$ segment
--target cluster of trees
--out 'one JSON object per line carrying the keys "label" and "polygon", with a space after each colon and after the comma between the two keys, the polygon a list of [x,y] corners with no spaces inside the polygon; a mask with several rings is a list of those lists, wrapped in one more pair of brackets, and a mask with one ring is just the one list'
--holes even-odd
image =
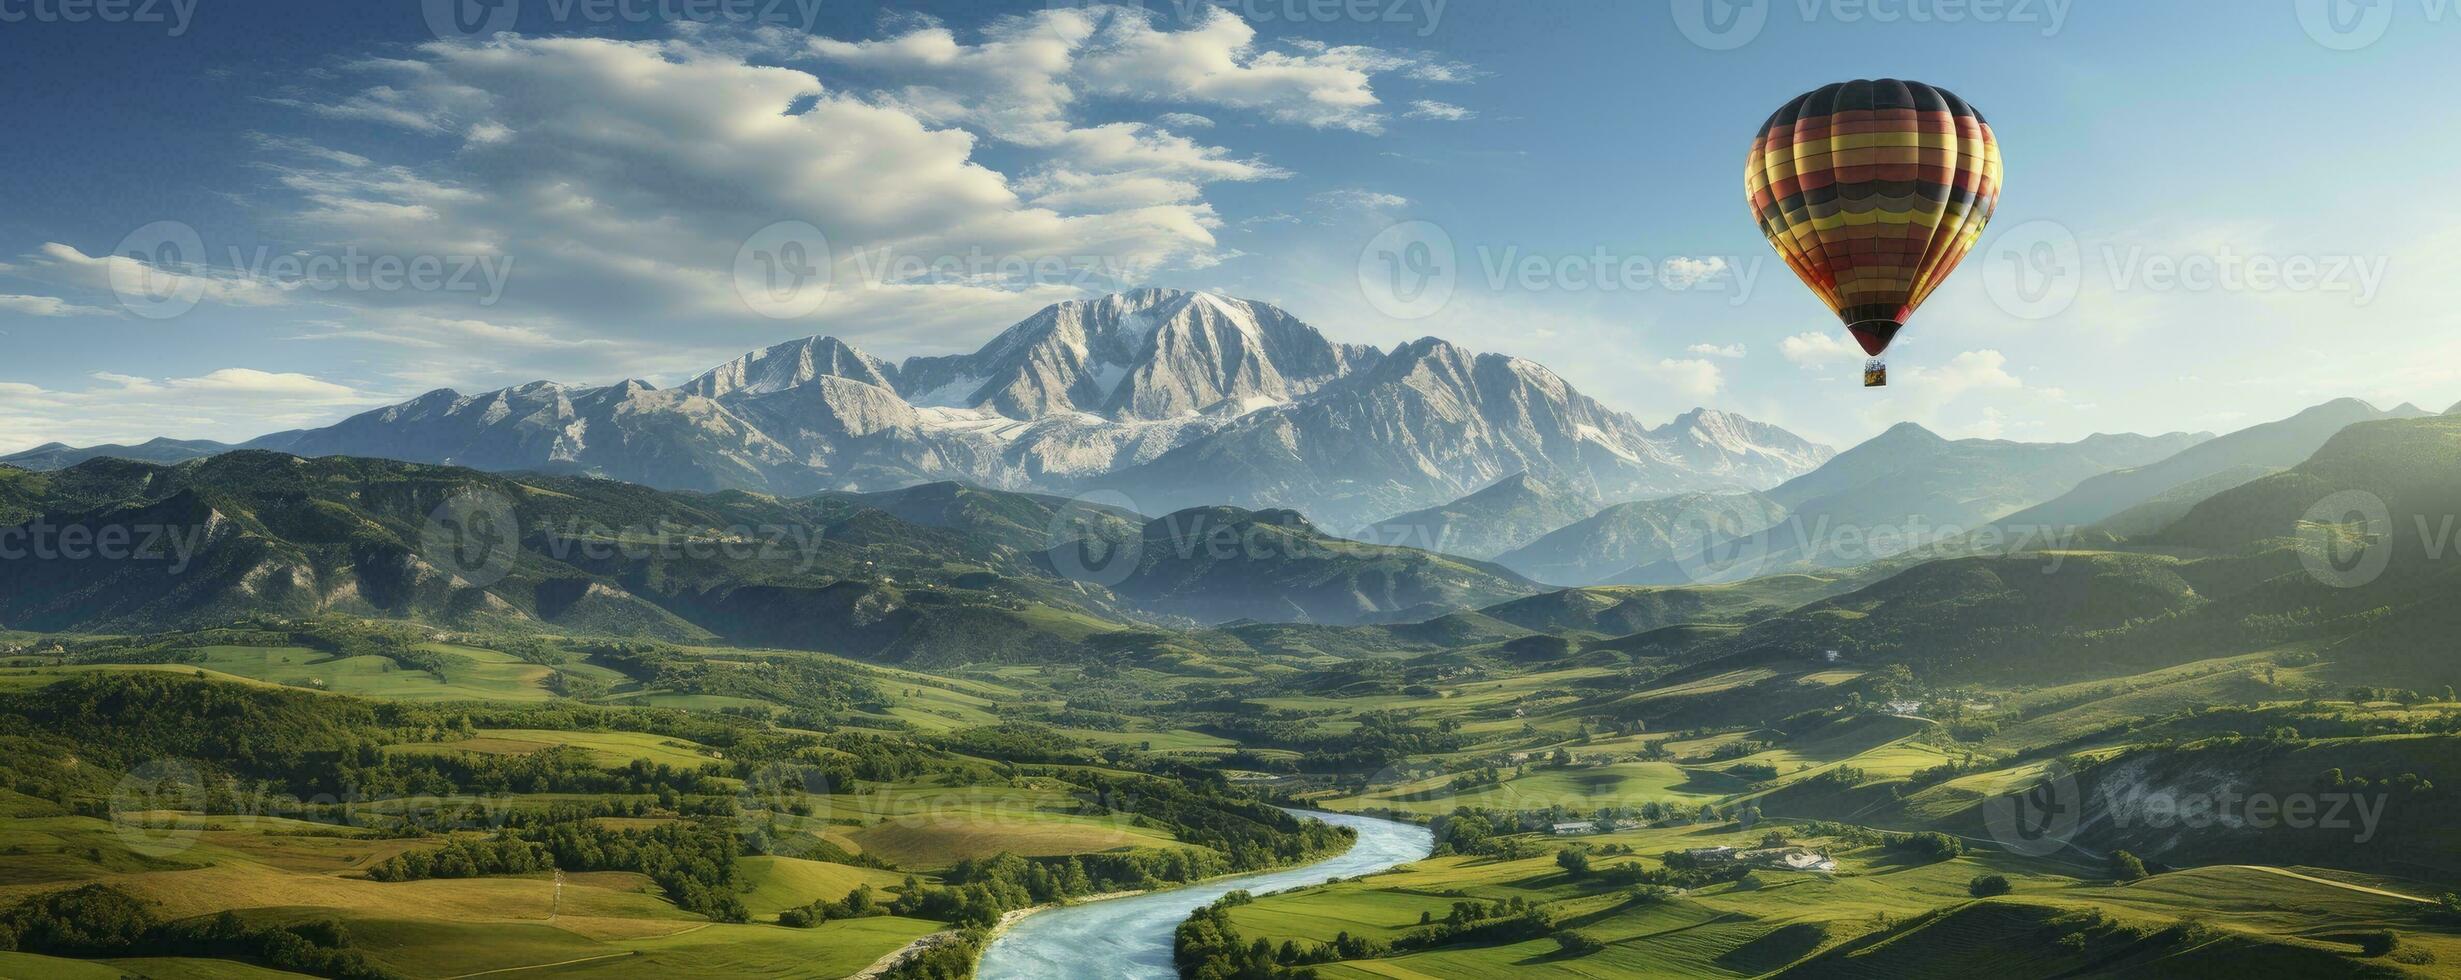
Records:
{"label": "cluster of trees", "polygon": [[649,686],[696,694],[739,697],[797,706],[800,710],[840,716],[850,712],[885,713],[893,704],[887,693],[862,668],[818,657],[782,653],[740,656],[718,661],[686,653],[664,644],[640,641],[607,640],[579,642],[574,647],[593,663],[615,670]]}
{"label": "cluster of trees", "polygon": [[575,793],[677,795],[701,795],[729,793],[729,786],[720,779],[730,771],[716,760],[690,769],[636,759],[618,767],[606,767],[585,750],[560,745],[517,756],[460,752],[385,753],[373,744],[361,743],[336,764],[335,777],[363,798],[385,798],[411,795]]}
{"label": "cluster of trees", "polygon": [[544,846],[534,841],[523,839],[507,831],[485,839],[458,838],[439,848],[406,852],[387,859],[370,868],[366,876],[379,882],[400,882],[436,878],[463,878],[502,875],[520,875],[553,868],[553,859]]}
{"label": "cluster of trees", "polygon": [[1079,707],[1073,700],[1069,705],[1061,707],[1019,705],[1001,705],[997,710],[1002,716],[1054,726],[1113,732],[1130,731],[1136,719],[1127,714]]}
{"label": "cluster of trees", "polygon": [[1041,763],[1087,763],[1099,761],[1100,756],[1086,747],[1080,740],[1063,735],[1044,725],[1025,721],[1006,721],[995,725],[972,726],[955,730],[942,737],[940,743],[949,749],[963,754],[1010,762]]}
{"label": "cluster of trees", "polygon": [[1903,834],[1885,834],[1882,843],[1889,849],[1907,852],[1935,861],[1948,860],[1962,855],[1965,850],[1964,842],[1953,836],[1938,832],[1919,832]]}
{"label": "cluster of trees", "polygon": [[1315,980],[1320,972],[1299,962],[1303,952],[1295,942],[1286,942],[1279,952],[1261,936],[1252,942],[1245,941],[1230,919],[1229,909],[1245,901],[1245,892],[1236,892],[1191,914],[1174,931],[1174,957],[1183,980]]}
{"label": "cluster of trees", "polygon": [[[1555,915],[1542,903],[1516,896],[1491,902],[1460,901],[1454,902],[1445,918],[1439,920],[1423,913],[1421,924],[1397,938],[1389,945],[1393,951],[1414,951],[1461,943],[1510,943],[1554,934],[1558,927]],[[1342,945],[1338,936],[1334,947]]]}
{"label": "cluster of trees", "polygon": [[[615,709],[573,705],[437,707],[330,697],[160,673],[134,672],[72,675],[36,691],[0,694],[0,737],[17,736],[55,745],[86,763],[125,771],[152,760],[181,759],[201,775],[196,790],[209,812],[293,812],[301,799],[345,799],[459,792],[656,792],[661,785],[681,794],[711,791],[710,771],[639,764],[609,772],[575,752],[501,758],[458,753],[385,753],[385,744],[448,741],[479,727],[655,732],[723,747],[738,776],[767,759],[793,755],[814,742],[810,737],[759,732],[749,721],[700,717],[659,709]],[[64,795],[44,797],[71,806]]]}
{"label": "cluster of trees", "polygon": [[1317,976],[1312,966],[1346,960],[1368,959],[1459,944],[1505,944],[1555,936],[1563,950],[1580,956],[1604,946],[1588,934],[1565,936],[1554,913],[1545,904],[1518,896],[1492,902],[1456,901],[1443,919],[1423,912],[1420,924],[1389,942],[1341,931],[1329,942],[1286,941],[1276,948],[1265,939],[1245,940],[1231,920],[1229,910],[1253,900],[1240,890],[1193,914],[1174,933],[1174,953],[1182,977],[1205,980],[1292,980]]}
{"label": "cluster of trees", "polygon": [[1211,719],[1200,728],[1252,747],[1283,748],[1301,753],[1297,766],[1301,771],[1361,776],[1372,775],[1406,759],[1457,752],[1469,745],[1454,719],[1445,719],[1433,726],[1414,724],[1392,712],[1363,712],[1353,730],[1333,731],[1311,720],[1260,716],[1252,712],[1228,713]]}
{"label": "cluster of trees", "polygon": [[[1257,799],[1231,793],[1222,786],[1218,773],[1181,772],[1182,778],[1125,777],[1096,774],[1088,778],[1080,798],[1086,808],[1102,814],[1131,814],[1171,830],[1182,843],[1211,849],[1228,858],[1222,872],[1259,869],[1293,863],[1345,848],[1355,839],[1355,831],[1317,821],[1301,819]],[[1211,781],[1195,781],[1200,775]]]}
{"label": "cluster of trees", "polygon": [[897,914],[948,921],[963,926],[990,927],[1007,911],[1088,895],[1151,888],[1194,881],[1264,865],[1237,866],[1216,853],[1182,848],[1130,850],[1067,856],[1028,858],[1005,852],[990,857],[962,859],[944,875],[944,884],[927,884],[909,876],[892,907]]}
{"label": "cluster of trees", "polygon": [[340,923],[323,920],[280,926],[251,926],[229,911],[205,919],[163,922],[142,901],[106,885],[94,884],[35,896],[0,911],[0,948],[63,956],[186,956],[248,959],[281,970],[343,980],[392,980],[395,976],[350,947],[350,935]]}
{"label": "cluster of trees", "polygon": [[560,868],[573,871],[632,871],[647,875],[680,907],[725,922],[748,922],[748,913],[737,896],[737,859],[742,853],[740,841],[733,832],[696,822],[681,822],[635,830],[618,830],[587,822],[561,823],[545,828],[539,837]]}
{"label": "cluster of trees", "polygon": [[449,668],[460,659],[419,647],[426,638],[421,628],[407,624],[336,617],[286,622],[284,629],[293,643],[328,653],[337,658],[373,656],[389,660],[406,669],[429,673],[441,681],[448,681]]}
{"label": "cluster of trees", "polygon": [[969,927],[960,930],[949,940],[924,947],[893,966],[882,975],[882,980],[973,980],[976,962],[991,938],[987,930]]}
{"label": "cluster of trees", "polygon": [[828,921],[888,915],[890,910],[889,906],[879,901],[873,889],[867,884],[860,884],[846,896],[836,901],[817,900],[802,907],[787,909],[779,914],[778,921],[781,925],[802,928],[815,927]]}
{"label": "cluster of trees", "polygon": [[390,858],[370,870],[369,877],[385,882],[524,873],[553,869],[572,871],[627,871],[641,873],[658,885],[679,907],[724,922],[748,922],[749,914],[736,894],[736,859],[744,852],[734,832],[687,821],[643,829],[612,829],[584,819],[505,830],[489,840],[456,840],[438,848],[409,852]]}
{"label": "cluster of trees", "polygon": [[1531,856],[1531,844],[1512,835],[1531,829],[1543,829],[1559,823],[1590,821],[1601,833],[1613,831],[1620,820],[1635,820],[1645,824],[1691,821],[1711,824],[1730,818],[1749,826],[1761,819],[1757,804],[1746,803],[1724,812],[1705,802],[1695,809],[1679,803],[1645,801],[1636,805],[1609,806],[1583,812],[1562,804],[1522,811],[1457,806],[1452,813],[1435,816],[1430,822],[1437,856],[1456,854],[1507,856]]}

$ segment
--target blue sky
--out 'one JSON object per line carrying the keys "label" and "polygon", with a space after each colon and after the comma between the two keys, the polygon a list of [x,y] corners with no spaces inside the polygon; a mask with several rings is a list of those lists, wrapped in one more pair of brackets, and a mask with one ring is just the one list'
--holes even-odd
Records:
{"label": "blue sky", "polygon": [[[1280,304],[1340,339],[1388,344],[1428,334],[1549,364],[1585,392],[1654,424],[1697,404],[1736,410],[1844,446],[1908,418],[1952,435],[2067,440],[2098,431],[2230,430],[2341,395],[2443,408],[2461,396],[2451,182],[2461,5],[2430,0],[2102,3],[1905,0],[1440,3],[1412,0],[874,5],[753,0],[509,0],[510,32],[465,35],[426,16],[437,4],[173,3],[66,23],[66,6],[0,2],[0,351],[0,449],[169,436],[230,439],[318,423],[443,386],[473,391],[527,380],[676,382],[734,353],[809,334],[834,334],[885,358],[968,349],[1043,304],[1131,283],[1206,288]],[[1863,391],[1838,327],[1760,240],[1741,201],[1741,159],[1754,127],[1783,99],[1828,81],[1885,74],[1956,90],[1991,117],[2007,158],[2006,192],[1984,245],[1898,341],[1891,389]],[[744,297],[745,255],[817,235],[828,287],[767,308]],[[1415,242],[1444,249],[1449,298],[1405,309],[1371,284],[1376,254]]]}

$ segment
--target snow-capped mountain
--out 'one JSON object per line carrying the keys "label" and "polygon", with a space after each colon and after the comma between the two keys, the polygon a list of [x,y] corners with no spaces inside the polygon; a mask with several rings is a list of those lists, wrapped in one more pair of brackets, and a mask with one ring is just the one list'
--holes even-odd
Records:
{"label": "snow-capped mountain", "polygon": [[670,390],[633,380],[599,388],[541,382],[471,396],[444,389],[320,429],[273,434],[248,445],[306,455],[374,456],[493,469],[580,472],[670,489],[750,489],[789,494],[829,489],[879,489],[950,478],[1003,489],[1121,492],[1149,515],[1209,504],[1295,509],[1328,526],[1350,526],[1447,501],[1520,472],[1601,504],[1683,491],[1766,488],[1815,468],[1834,452],[1775,427],[1704,408],[1653,429],[1582,394],[1540,364],[1424,338],[1390,350],[1336,342],[1277,307],[1200,292],[1148,289],[1053,305],[1010,327],[973,354],[914,358],[896,366],[827,336],[798,340],[743,355]]}
{"label": "snow-capped mountain", "polygon": [[1201,292],[1147,289],[1051,306],[1005,331],[973,355],[909,359],[897,389],[917,406],[981,408],[1014,419],[1037,419],[1068,412],[1090,413],[1117,420],[1166,420],[1223,407],[1243,411],[1286,403],[1381,357],[1373,346],[1332,344],[1317,331],[1277,308]]}
{"label": "snow-capped mountain", "polygon": [[1775,484],[1823,463],[1833,452],[1782,430],[1721,413],[1695,412],[1656,430],[1599,404],[1538,363],[1496,354],[1474,354],[1438,338],[1425,338],[1398,346],[1374,364],[1327,385],[1312,397],[1248,416],[1153,460],[1113,473],[1105,481],[1143,504],[1152,499],[1164,510],[1207,500],[1257,508],[1274,501],[1311,501],[1296,506],[1323,521],[1353,522],[1440,504],[1521,471],[1605,503],[1700,489],[1751,489]]}

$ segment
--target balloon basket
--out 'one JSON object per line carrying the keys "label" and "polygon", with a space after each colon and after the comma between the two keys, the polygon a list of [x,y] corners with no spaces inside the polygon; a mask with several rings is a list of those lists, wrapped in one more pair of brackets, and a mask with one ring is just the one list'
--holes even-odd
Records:
{"label": "balloon basket", "polygon": [[1887,383],[1887,368],[1885,362],[1877,357],[1867,361],[1863,374],[1863,385],[1868,388],[1885,387]]}

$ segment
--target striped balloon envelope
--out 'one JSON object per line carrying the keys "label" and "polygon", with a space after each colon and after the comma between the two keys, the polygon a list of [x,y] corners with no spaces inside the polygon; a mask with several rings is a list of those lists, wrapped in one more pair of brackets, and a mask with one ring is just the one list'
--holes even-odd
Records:
{"label": "striped balloon envelope", "polygon": [[[1790,267],[1836,313],[1868,355],[1878,358],[1915,311],[1973,248],[1993,212],[2001,184],[2001,157],[1992,129],[1977,109],[1944,89],[1917,82],[1883,79],[1830,84],[1787,101],[1767,120],[1753,142],[1745,174],[1747,197],[1762,231]],[[1866,384],[1885,383],[1877,360],[1866,373]]]}

